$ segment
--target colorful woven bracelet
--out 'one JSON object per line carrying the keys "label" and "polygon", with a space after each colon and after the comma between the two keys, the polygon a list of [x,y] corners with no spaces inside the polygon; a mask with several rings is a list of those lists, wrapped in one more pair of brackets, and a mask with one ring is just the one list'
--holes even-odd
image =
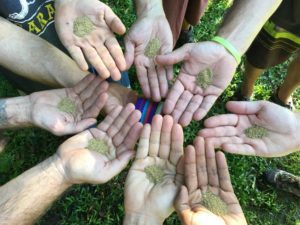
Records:
{"label": "colorful woven bracelet", "polygon": [[211,40],[213,41],[220,44],[234,57],[238,64],[240,64],[241,60],[241,56],[239,52],[237,50],[230,42],[223,38],[218,36],[216,36]]}
{"label": "colorful woven bracelet", "polygon": [[154,102],[150,102],[150,101],[140,97],[139,96],[135,104],[135,108],[141,112],[142,114],[140,121],[142,124],[151,123],[154,116],[158,114],[161,114],[162,110],[163,104],[162,102],[158,103]]}

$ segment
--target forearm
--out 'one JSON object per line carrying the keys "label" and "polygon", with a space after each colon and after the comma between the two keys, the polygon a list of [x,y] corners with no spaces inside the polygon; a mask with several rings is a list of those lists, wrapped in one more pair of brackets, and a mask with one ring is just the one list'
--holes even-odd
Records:
{"label": "forearm", "polygon": [[71,186],[70,184],[66,183],[63,175],[62,175],[58,157],[55,155],[46,160],[7,183],[0,188],[0,225],[8,224],[7,225],[33,224],[48,208],[65,190]]}
{"label": "forearm", "polygon": [[266,1],[256,0],[235,0],[232,7],[227,14],[219,30],[217,35],[222,37],[226,39],[238,50],[241,55],[244,54],[265,23],[278,7],[283,0],[270,0]]}
{"label": "forearm", "polygon": [[163,8],[162,1],[163,0],[134,0],[135,5],[136,9],[137,18],[142,17],[149,15],[165,15]]}
{"label": "forearm", "polygon": [[10,98],[4,99],[0,99],[0,129],[5,129],[9,128],[22,127],[30,126],[31,124],[30,111],[31,113],[31,106],[30,97],[28,96],[23,96],[21,97]]}
{"label": "forearm", "polygon": [[73,60],[57,48],[46,41],[22,29],[0,17],[0,65],[23,77],[54,87],[69,87],[74,85],[84,77],[87,73],[80,70]]}
{"label": "forearm", "polygon": [[162,225],[163,223],[163,219],[162,221],[157,218],[154,216],[149,216],[138,214],[125,214],[125,217],[123,221],[123,225]]}

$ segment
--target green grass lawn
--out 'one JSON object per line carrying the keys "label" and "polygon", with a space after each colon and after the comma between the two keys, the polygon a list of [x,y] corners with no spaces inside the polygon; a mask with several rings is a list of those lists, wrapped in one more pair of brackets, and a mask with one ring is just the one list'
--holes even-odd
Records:
{"label": "green grass lawn", "polygon": [[[276,159],[265,159],[257,157],[246,157],[227,154],[227,157],[234,189],[243,209],[249,224],[274,225],[280,224],[291,225],[300,225],[300,199],[274,189],[263,182],[261,176],[267,168],[280,168],[299,175],[300,171],[300,153]],[[124,183],[128,169],[105,185],[76,185],[63,195],[61,199],[54,204],[38,223],[42,225],[57,224],[65,225],[76,224],[93,224],[114,225],[121,224],[124,213],[123,201]],[[40,129],[32,128],[8,131],[4,134],[9,137],[10,141],[3,153],[0,154],[0,184],[3,184],[53,154],[57,148],[67,137],[56,137]],[[211,39],[228,5],[226,0],[213,0],[201,23],[194,29],[198,41]],[[255,92],[255,99],[267,99],[270,95],[280,84],[287,71],[287,62],[265,72],[256,83]],[[243,63],[241,64],[232,82],[210,112],[208,116],[224,113],[224,105],[240,85],[244,69]],[[135,18],[131,0],[105,0],[121,18],[128,28],[134,22]],[[194,122],[185,129],[185,144],[191,144],[197,132],[202,128],[202,122]],[[9,97],[16,96],[17,92],[9,83],[1,78],[0,83],[0,97]],[[164,223],[168,225],[180,224],[175,213]],[[295,105],[300,110],[300,89],[294,95]],[[132,70],[131,73],[135,89],[139,88]]]}

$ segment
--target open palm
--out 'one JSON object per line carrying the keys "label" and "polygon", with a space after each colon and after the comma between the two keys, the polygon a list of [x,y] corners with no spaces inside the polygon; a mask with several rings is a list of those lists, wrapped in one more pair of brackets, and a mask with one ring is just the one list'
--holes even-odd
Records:
{"label": "open palm", "polygon": [[[258,101],[256,102],[231,102],[227,103],[227,109],[234,114],[228,114],[211,117],[205,121],[206,129],[201,130],[198,134],[204,137],[209,137],[216,147],[221,147],[227,152],[246,155],[256,155],[266,157],[277,157],[286,155],[297,150],[299,145],[300,140],[297,137],[298,128],[297,124],[299,123],[296,118],[294,113],[284,108],[272,103],[264,101]],[[247,137],[244,133],[245,129],[253,126],[256,125],[267,129],[268,135],[260,139]]]}
{"label": "open palm", "polygon": [[[175,121],[179,121],[180,125],[187,126],[193,119],[197,121],[201,120],[208,112],[215,102],[232,80],[237,64],[234,58],[221,46],[213,42],[201,42],[203,43],[191,44],[187,44],[170,54],[163,56],[158,56],[156,59],[157,63],[164,65],[171,65],[183,61],[180,73],[168,95],[164,105],[164,113],[172,115]],[[198,86],[196,81],[198,74],[206,69],[210,69],[213,74],[212,83],[206,88],[202,88]]]}
{"label": "open palm", "polygon": [[[32,106],[31,117],[34,125],[47,130],[56,135],[62,135],[78,133],[97,123],[96,119],[104,105],[108,97],[107,95],[108,83],[104,80],[94,75],[88,75],[75,86],[73,88],[69,88],[37,92],[30,95],[30,99]],[[67,99],[74,104],[74,112],[65,112],[60,110],[58,106],[63,99]]]}
{"label": "open palm", "polygon": [[[65,172],[71,183],[105,183],[111,179],[125,168],[129,161],[135,154],[133,150],[136,142],[138,140],[142,125],[138,122],[141,115],[139,111],[135,110],[133,105],[130,104],[122,110],[122,107],[118,107],[111,112],[99,125],[97,128],[92,128],[72,137],[63,143],[59,148],[57,152],[63,163]],[[89,140],[94,139],[100,140],[107,145],[107,151],[98,152],[93,149],[89,149]]]}
{"label": "open palm", "polygon": [[[63,0],[57,0],[56,4],[55,25],[57,33],[62,43],[69,52],[71,56],[76,62],[82,70],[88,70],[88,65],[87,61],[95,68],[100,76],[106,79],[110,76],[115,80],[119,80],[121,77],[120,71],[125,70],[126,66],[125,58],[113,32],[121,35],[125,33],[126,29],[121,21],[107,5],[97,0],[84,0],[86,1],[76,0],[71,1]],[[74,21],[79,17],[83,17],[84,16],[89,17],[93,24],[93,30],[88,34],[82,37],[76,36],[73,32]]]}
{"label": "open palm", "polygon": [[172,67],[166,66],[155,65],[154,59],[146,56],[145,51],[149,42],[155,38],[159,39],[161,46],[159,54],[171,53],[173,46],[173,39],[171,30],[168,22],[165,16],[152,16],[150,17],[145,17],[137,20],[133,26],[130,29],[125,39],[126,51],[125,56],[128,68],[134,63],[136,68],[137,76],[143,92],[146,98],[151,98],[155,101],[158,102],[167,96],[168,88],[168,80],[172,79],[173,74]]}
{"label": "open palm", "polygon": [[[151,126],[149,124],[145,126],[142,132],[137,153],[136,158],[130,170],[126,180],[125,195],[125,209],[126,217],[130,217],[133,213],[142,216],[147,217],[152,221],[154,217],[156,221],[154,224],[162,224],[165,219],[173,212],[173,202],[182,181],[182,174],[176,174],[176,168],[183,153],[183,132],[181,127],[177,124],[173,124],[173,120],[170,116],[166,116],[163,118],[160,116],[155,116]],[[164,173],[162,180],[156,184],[147,179],[147,176],[144,170],[147,166],[152,166],[154,165],[160,167]]]}
{"label": "open palm", "polygon": [[[213,146],[205,144],[204,139],[200,137],[197,137],[194,142],[194,146],[188,146],[186,149],[184,159],[184,164],[185,186],[182,186],[181,190],[176,200],[175,207],[178,214],[181,220],[184,225],[200,225],[204,224],[225,225],[240,225],[247,224],[243,212],[235,195],[231,183],[226,158],[222,152],[215,153]],[[203,197],[208,192],[213,194],[223,201],[227,210],[219,214],[220,215],[215,214],[203,205]],[[214,207],[220,207],[220,203],[219,205]]]}

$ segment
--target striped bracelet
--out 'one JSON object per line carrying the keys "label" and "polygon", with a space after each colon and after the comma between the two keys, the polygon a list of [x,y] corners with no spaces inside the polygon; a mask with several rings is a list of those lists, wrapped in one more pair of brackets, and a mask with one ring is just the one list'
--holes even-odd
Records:
{"label": "striped bracelet", "polygon": [[157,102],[152,102],[149,100],[143,99],[145,98],[138,97],[137,102],[136,100],[135,106],[136,110],[139,110],[142,114],[140,121],[140,122],[144,124],[149,123],[149,124],[151,123],[154,116],[158,114],[161,114],[163,106],[163,102],[155,103]]}

